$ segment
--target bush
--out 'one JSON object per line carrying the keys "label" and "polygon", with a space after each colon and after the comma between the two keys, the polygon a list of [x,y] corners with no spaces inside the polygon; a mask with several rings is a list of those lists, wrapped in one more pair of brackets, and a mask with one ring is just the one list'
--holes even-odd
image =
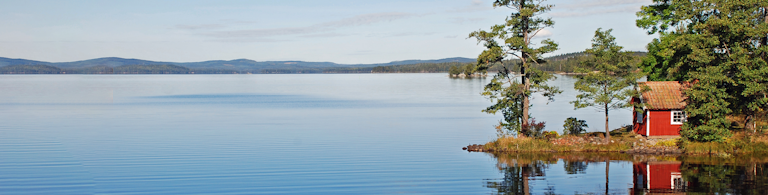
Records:
{"label": "bush", "polygon": [[543,137],[542,132],[545,127],[545,123],[547,122],[539,122],[537,123],[535,119],[531,118],[528,124],[523,124],[521,127],[522,132],[528,137],[533,137],[538,138]]}
{"label": "bush", "polygon": [[449,75],[452,76],[457,76],[462,73],[462,72],[459,67],[455,66],[451,66],[449,69]]}
{"label": "bush", "polygon": [[579,135],[586,132],[585,127],[588,127],[585,120],[578,120],[578,119],[574,117],[570,117],[565,120],[565,124],[563,125],[564,129],[563,131],[563,135]]}
{"label": "bush", "polygon": [[559,134],[555,131],[545,131],[542,133],[544,138],[549,139],[551,139],[559,137]]}

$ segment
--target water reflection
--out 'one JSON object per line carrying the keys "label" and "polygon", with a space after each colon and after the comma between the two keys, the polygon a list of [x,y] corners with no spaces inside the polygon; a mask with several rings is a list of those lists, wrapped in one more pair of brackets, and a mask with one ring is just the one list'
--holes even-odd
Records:
{"label": "water reflection", "polygon": [[573,154],[541,153],[539,154],[492,154],[497,160],[497,167],[504,177],[486,182],[485,186],[494,190],[498,194],[626,194],[639,195],[662,194],[768,194],[768,155],[762,156],[732,156],[728,157],[706,156],[655,156],[616,154],[597,154],[591,153]]}

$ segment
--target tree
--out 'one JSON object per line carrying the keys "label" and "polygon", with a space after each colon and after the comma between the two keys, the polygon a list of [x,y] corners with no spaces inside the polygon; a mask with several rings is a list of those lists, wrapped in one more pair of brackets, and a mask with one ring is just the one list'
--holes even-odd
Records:
{"label": "tree", "polygon": [[573,135],[579,135],[586,132],[587,131],[583,128],[588,127],[588,126],[585,120],[577,120],[579,119],[572,117],[568,117],[564,122],[563,128],[564,127],[563,133],[564,135],[568,134]]}
{"label": "tree", "polygon": [[554,22],[550,18],[544,19],[538,16],[550,10],[552,5],[540,5],[545,0],[497,0],[493,3],[493,7],[505,7],[513,10],[512,14],[506,19],[505,23],[492,26],[490,31],[481,30],[470,33],[469,37],[478,39],[478,43],[483,43],[486,48],[478,57],[478,64],[484,64],[503,63],[506,58],[513,56],[519,60],[518,64],[521,76],[519,80],[515,76],[506,66],[502,66],[502,70],[494,76],[490,83],[486,85],[482,94],[496,103],[482,111],[493,114],[499,111],[503,112],[504,118],[497,127],[524,136],[531,134],[521,127],[527,126],[529,122],[530,96],[534,93],[540,93],[552,101],[554,95],[561,92],[555,87],[548,86],[545,82],[555,77],[550,74],[537,69],[534,65],[544,63],[541,55],[557,50],[558,45],[549,39],[541,41],[541,47],[534,47],[532,40],[542,29],[553,26]]}
{"label": "tree", "polygon": [[[666,77],[691,83],[684,92],[687,104],[686,111],[688,118],[681,131],[681,135],[689,140],[700,141],[722,141],[730,135],[730,121],[725,116],[743,114],[746,128],[753,131],[756,127],[754,120],[758,115],[763,114],[768,103],[768,67],[766,63],[768,56],[768,2],[755,0],[735,1],[711,0],[654,0],[655,4],[643,7],[638,14],[637,26],[648,30],[649,34],[660,33],[660,43],[666,42],[670,44],[656,44],[661,47],[649,47],[649,53],[657,52],[668,58],[664,61],[649,62],[650,72],[665,72]],[[667,62],[670,71],[658,70],[659,63]]]}
{"label": "tree", "polygon": [[585,52],[594,56],[594,58],[583,62],[581,72],[585,74],[577,76],[578,80],[574,84],[574,88],[581,93],[577,95],[577,100],[571,102],[576,109],[588,107],[593,107],[605,114],[605,121],[606,143],[610,142],[609,123],[609,111],[611,110],[629,107],[628,99],[637,94],[636,86],[637,80],[642,77],[642,73],[638,72],[636,66],[634,58],[627,52],[620,51],[624,47],[618,46],[615,42],[615,38],[610,34],[612,29],[604,31],[598,28],[592,41],[592,47]]}

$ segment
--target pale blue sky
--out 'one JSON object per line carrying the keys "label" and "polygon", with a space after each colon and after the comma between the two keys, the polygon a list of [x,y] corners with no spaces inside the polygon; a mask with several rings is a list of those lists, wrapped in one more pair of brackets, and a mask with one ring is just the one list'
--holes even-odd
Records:
{"label": "pale blue sky", "polygon": [[[475,58],[483,48],[473,39],[466,38],[469,33],[502,22],[511,11],[504,8],[492,8],[492,0],[400,0],[374,1],[363,0],[289,1],[231,0],[132,0],[128,1],[106,0],[50,0],[0,0],[0,57],[20,58],[56,62],[74,61],[104,57],[134,58],[158,61],[189,62],[211,60],[228,60],[245,58],[260,61],[294,60],[311,61],[326,61],[340,63],[381,63],[398,60],[461,57]],[[559,54],[581,51],[589,47],[594,31],[598,28],[613,28],[618,43],[628,50],[645,50],[645,45],[653,38],[633,24],[640,6],[650,4],[652,0],[549,0],[544,3],[556,5],[548,15],[557,23],[544,34],[560,44]]]}

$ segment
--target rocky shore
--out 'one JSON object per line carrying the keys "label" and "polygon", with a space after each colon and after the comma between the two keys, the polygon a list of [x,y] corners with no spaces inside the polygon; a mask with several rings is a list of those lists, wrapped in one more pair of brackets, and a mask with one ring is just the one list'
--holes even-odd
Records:
{"label": "rocky shore", "polygon": [[[648,138],[640,136],[632,137],[626,137],[619,139],[612,139],[607,145],[604,141],[604,138],[596,136],[570,136],[566,137],[546,139],[546,143],[552,147],[542,147],[536,148],[530,151],[516,147],[486,147],[486,145],[474,144],[461,148],[470,152],[514,153],[525,152],[613,152],[633,154],[653,154],[657,155],[666,154],[681,154],[684,152],[675,145],[675,138]],[[511,146],[519,144],[508,144]]]}

